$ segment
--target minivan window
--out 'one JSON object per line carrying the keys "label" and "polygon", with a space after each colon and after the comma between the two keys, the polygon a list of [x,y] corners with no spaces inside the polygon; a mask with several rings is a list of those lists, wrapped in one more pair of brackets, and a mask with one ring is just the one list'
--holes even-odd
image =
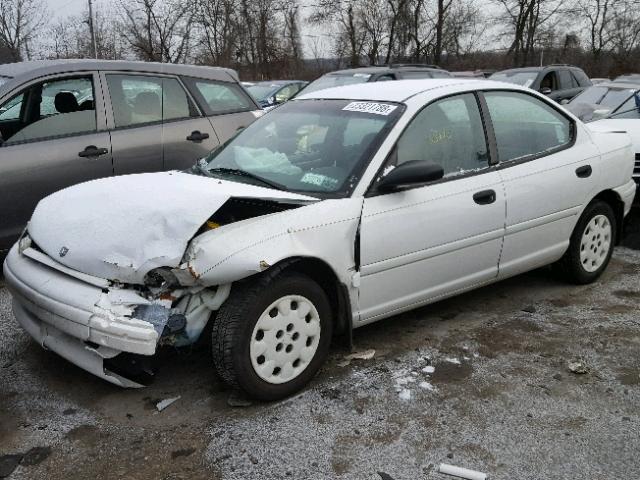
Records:
{"label": "minivan window", "polygon": [[93,83],[92,76],[87,77],[61,78],[44,81],[31,86],[16,95],[0,106],[0,130],[5,146],[20,142],[91,132],[96,130],[96,120]]}
{"label": "minivan window", "polygon": [[242,89],[236,84],[228,82],[218,82],[201,79],[189,78],[183,78],[192,93],[204,110],[207,116],[225,113],[243,112],[256,109],[255,105]]}
{"label": "minivan window", "polygon": [[115,126],[118,128],[187,118],[197,115],[190,103],[186,93],[178,80],[174,78],[136,75],[108,74],[106,77],[112,104]]}
{"label": "minivan window", "polygon": [[533,96],[515,92],[497,91],[484,93],[494,129],[500,163],[529,156],[536,155],[559,148],[570,143],[572,129],[570,120],[550,106]]}

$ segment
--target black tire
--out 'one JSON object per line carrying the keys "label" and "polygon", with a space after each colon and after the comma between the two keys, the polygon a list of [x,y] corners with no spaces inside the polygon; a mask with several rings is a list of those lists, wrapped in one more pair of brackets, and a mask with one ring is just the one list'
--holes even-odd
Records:
{"label": "black tire", "polygon": [[[572,283],[579,284],[588,284],[593,282],[598,279],[607,267],[614,249],[616,241],[616,219],[614,211],[609,204],[603,201],[597,200],[587,206],[579,220],[571,236],[569,247],[562,258],[555,265],[556,269],[564,279]],[[602,215],[606,216],[611,226],[611,236],[609,250],[602,265],[596,270],[592,272],[585,269],[580,259],[582,237],[588,224],[598,215]]]}
{"label": "black tire", "polygon": [[[309,277],[298,273],[266,272],[256,278],[236,284],[232,288],[230,296],[219,310],[213,323],[212,342],[213,359],[217,372],[227,384],[234,388],[239,388],[252,398],[265,401],[277,400],[288,396],[300,390],[315,376],[327,357],[331,341],[333,321],[330,303],[323,289]],[[307,366],[298,376],[285,383],[275,384],[263,380],[254,370],[250,356],[250,344],[255,326],[261,314],[276,300],[287,295],[301,295],[310,301],[317,310],[320,321],[320,337],[316,353]]]}

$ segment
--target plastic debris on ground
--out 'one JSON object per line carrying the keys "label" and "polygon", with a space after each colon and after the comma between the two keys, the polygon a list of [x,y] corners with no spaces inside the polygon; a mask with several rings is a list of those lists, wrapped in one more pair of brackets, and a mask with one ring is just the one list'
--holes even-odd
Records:
{"label": "plastic debris on ground", "polygon": [[465,479],[470,480],[487,480],[487,475],[481,472],[442,463],[439,465],[438,472],[443,474]]}
{"label": "plastic debris on ground", "polygon": [[568,370],[573,373],[578,374],[585,374],[589,372],[588,368],[583,362],[579,361],[572,361],[568,363]]}
{"label": "plastic debris on ground", "polygon": [[161,412],[168,407],[181,398],[179,395],[178,397],[170,398],[159,401],[156,405],[158,412]]}
{"label": "plastic debris on ground", "polygon": [[343,367],[348,366],[352,360],[368,360],[372,359],[375,355],[376,351],[373,349],[369,349],[359,352],[355,352],[351,354],[345,356],[343,360],[337,363],[338,366]]}

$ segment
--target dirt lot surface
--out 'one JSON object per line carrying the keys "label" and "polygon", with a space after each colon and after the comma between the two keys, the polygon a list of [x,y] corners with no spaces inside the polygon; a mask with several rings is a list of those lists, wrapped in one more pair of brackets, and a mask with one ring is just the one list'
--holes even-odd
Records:
{"label": "dirt lot surface", "polygon": [[[600,282],[579,287],[563,284],[544,269],[356,330],[355,351],[375,350],[374,358],[344,363],[345,351],[336,346],[326,367],[303,393],[279,403],[231,407],[228,403],[231,394],[214,374],[207,349],[162,352],[159,372],[153,386],[139,390],[122,390],[91,376],[35,344],[17,325],[11,313],[9,294],[0,286],[0,478],[21,479],[334,479],[444,479],[435,466],[442,462],[483,471],[492,479],[627,479],[640,477],[640,249],[640,228],[634,227]],[[160,413],[155,409],[158,400],[181,397]]]}

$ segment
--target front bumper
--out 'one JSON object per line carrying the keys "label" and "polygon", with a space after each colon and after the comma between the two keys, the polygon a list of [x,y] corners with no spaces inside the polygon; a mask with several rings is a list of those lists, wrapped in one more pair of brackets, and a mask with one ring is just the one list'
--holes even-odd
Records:
{"label": "front bumper", "polygon": [[3,270],[6,283],[13,296],[13,311],[16,319],[27,332],[44,347],[54,351],[76,365],[112,383],[127,387],[139,387],[140,385],[110,371],[104,367],[104,361],[124,352],[143,355],[153,355],[156,350],[159,334],[151,323],[132,317],[136,306],[152,303],[134,291],[112,287],[100,287],[69,275],[62,269],[53,268],[54,262],[49,261],[49,266],[19,253],[17,244],[10,251],[5,261]]}

